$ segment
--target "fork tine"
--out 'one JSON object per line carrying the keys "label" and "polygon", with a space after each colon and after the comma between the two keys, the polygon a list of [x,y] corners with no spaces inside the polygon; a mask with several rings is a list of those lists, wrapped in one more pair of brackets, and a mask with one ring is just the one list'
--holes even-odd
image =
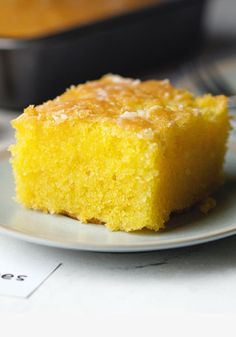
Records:
{"label": "fork tine", "polygon": [[202,93],[209,93],[207,92],[214,94],[219,94],[218,93],[218,92],[216,93],[216,91],[215,87],[211,84],[209,84],[209,79],[206,79],[204,75],[200,72],[198,67],[196,64],[192,71],[192,73],[193,79],[198,89],[199,87]]}
{"label": "fork tine", "polygon": [[215,66],[211,66],[206,68],[209,75],[209,77],[216,88],[217,88],[218,92],[227,96],[232,96],[234,93],[232,89],[229,84],[225,81],[225,79],[220,73]]}
{"label": "fork tine", "polygon": [[[215,71],[215,74],[212,73],[213,68],[210,70],[197,65],[197,63],[193,63],[188,66],[192,73],[192,77],[193,81],[198,88],[200,88],[203,93],[207,92],[211,93],[215,95],[224,94],[229,97],[228,106],[232,117],[231,124],[235,133],[236,127],[236,97],[230,87],[221,75]],[[202,73],[201,69],[205,70],[204,74]],[[217,73],[217,78],[216,76]]]}
{"label": "fork tine", "polygon": [[202,79],[197,70],[198,68],[196,64],[194,63],[189,63],[187,70],[188,72],[190,69],[192,79],[193,79],[194,84],[195,84],[197,89],[198,89],[203,93],[207,91],[209,89],[206,83]]}
{"label": "fork tine", "polygon": [[227,96],[232,96],[234,93],[229,84],[227,83],[226,83],[225,79],[214,66],[207,66],[202,64],[202,62],[196,62],[191,64],[192,73],[193,79],[198,88],[200,88],[203,93],[210,93],[214,95],[219,95],[223,94]]}

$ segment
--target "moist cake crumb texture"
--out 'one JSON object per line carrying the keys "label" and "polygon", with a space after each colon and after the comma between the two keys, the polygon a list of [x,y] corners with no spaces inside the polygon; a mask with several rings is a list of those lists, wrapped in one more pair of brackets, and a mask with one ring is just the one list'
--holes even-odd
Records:
{"label": "moist cake crumb texture", "polygon": [[156,231],[164,227],[169,218],[171,212],[185,209],[209,196],[223,181],[223,165],[228,134],[230,127],[226,97],[206,95],[201,97],[195,97],[189,92],[174,88],[168,80],[160,81],[151,80],[147,81],[134,80],[116,75],[106,75],[99,80],[72,87],[60,96],[41,105],[28,107],[12,124],[16,131],[16,144],[11,146],[13,168],[15,177],[17,200],[26,207],[52,213],[67,214],[82,221],[105,224],[111,230],[133,231],[148,228]]}

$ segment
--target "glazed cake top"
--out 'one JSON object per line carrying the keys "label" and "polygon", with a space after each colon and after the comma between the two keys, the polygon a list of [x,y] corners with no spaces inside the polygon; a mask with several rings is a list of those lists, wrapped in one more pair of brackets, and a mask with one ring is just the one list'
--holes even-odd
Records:
{"label": "glazed cake top", "polygon": [[215,97],[208,95],[196,98],[190,93],[186,91],[174,88],[167,80],[159,81],[153,80],[143,81],[126,78],[116,75],[109,75],[102,76],[101,79],[76,86],[71,86],[66,92],[52,100],[37,106],[29,106],[19,118],[34,118],[41,122],[60,123],[70,120],[110,120],[125,126],[131,126],[143,129],[151,129],[155,131],[163,127],[170,126],[174,123],[184,123],[185,120],[194,116],[202,115],[206,111],[212,110],[215,114],[215,107],[227,104],[226,97],[222,96]]}

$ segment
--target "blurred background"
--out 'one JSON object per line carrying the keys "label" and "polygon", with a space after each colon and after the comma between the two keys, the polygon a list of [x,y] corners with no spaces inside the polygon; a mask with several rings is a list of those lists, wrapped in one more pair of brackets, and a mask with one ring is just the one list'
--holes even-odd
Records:
{"label": "blurred background", "polygon": [[[236,0],[210,0],[207,5],[204,15],[204,40],[202,45],[199,49],[193,61],[195,62],[192,71],[188,72],[189,68],[187,66],[184,76],[182,77],[183,73],[179,72],[177,82],[197,92],[197,93],[212,92],[217,94],[224,93],[229,96],[236,94],[236,22],[235,18],[236,10]],[[201,77],[203,77],[203,81],[196,81],[196,73],[201,73]],[[218,85],[214,82],[218,82]]]}
{"label": "blurred background", "polygon": [[61,93],[68,86],[97,78],[105,73],[112,72],[127,76],[146,78],[151,77],[168,77],[175,83],[179,83],[195,91],[231,94],[234,90],[234,46],[236,27],[234,16],[236,9],[236,2],[232,0],[30,0],[14,0],[8,1],[0,0],[0,107],[12,110],[18,110],[30,104],[38,104]]}
{"label": "blurred background", "polygon": [[30,0],[14,0],[8,1],[0,0],[0,149],[5,147],[12,136],[8,121],[30,104],[39,104],[63,92],[68,86],[97,78],[105,73],[111,72],[126,76],[158,79],[169,78],[175,85],[189,89],[196,93],[208,92],[233,96],[236,91],[236,0]]}
{"label": "blurred background", "polygon": [[127,76],[142,76],[147,70],[162,69],[167,65],[176,64],[181,60],[186,59],[199,49],[203,36],[203,21],[207,0],[30,0],[16,0],[6,1],[0,0],[0,106],[9,109],[20,109],[30,104],[38,104],[63,92],[68,86],[97,78],[106,73],[116,73]]}

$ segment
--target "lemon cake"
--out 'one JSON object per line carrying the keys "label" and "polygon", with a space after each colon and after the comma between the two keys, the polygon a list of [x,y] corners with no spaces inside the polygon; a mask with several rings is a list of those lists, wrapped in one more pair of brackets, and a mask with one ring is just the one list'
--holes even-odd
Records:
{"label": "lemon cake", "polygon": [[160,81],[153,80],[143,81],[135,80],[114,75],[107,75],[98,80],[72,87],[60,96],[41,105],[28,107],[12,124],[16,131],[16,144],[11,146],[12,162],[15,178],[17,200],[25,207],[50,213],[65,214],[80,220],[85,223],[102,223],[112,230],[132,231],[146,228],[157,231],[163,228],[172,212],[185,209],[209,196],[223,182],[223,164],[230,124],[226,97],[206,95],[201,97],[195,97],[189,92],[174,88],[168,80]]}

